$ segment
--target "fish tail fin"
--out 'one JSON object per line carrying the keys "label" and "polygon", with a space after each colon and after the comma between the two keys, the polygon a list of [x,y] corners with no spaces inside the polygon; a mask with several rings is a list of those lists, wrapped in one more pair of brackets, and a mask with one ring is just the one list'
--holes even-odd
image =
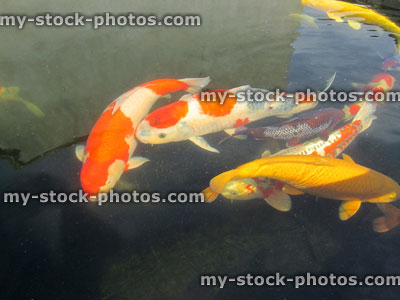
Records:
{"label": "fish tail fin", "polygon": [[205,77],[203,78],[190,78],[180,79],[179,81],[186,83],[189,87],[185,90],[188,92],[193,94],[196,93],[200,92],[204,87],[208,85],[211,80],[210,77]]}
{"label": "fish tail fin", "polygon": [[381,217],[374,219],[373,224],[374,231],[379,232],[386,232],[394,228],[400,224],[400,209],[399,209],[391,204],[387,203],[381,203],[377,204],[378,207],[385,215]]}
{"label": "fish tail fin", "polygon": [[228,182],[235,178],[236,174],[236,170],[231,170],[226,172],[225,172],[211,179],[210,184],[211,189],[216,192],[221,193],[223,192],[225,187]]}
{"label": "fish tail fin", "polygon": [[44,117],[45,115],[41,109],[39,107],[32,103],[21,98],[20,99],[20,100],[26,107],[29,111],[37,117]]}
{"label": "fish tail fin", "polygon": [[354,118],[354,121],[360,120],[362,122],[363,126],[363,131],[368,128],[369,128],[373,121],[377,118],[374,114],[375,113],[377,104],[372,102],[366,102],[362,103],[361,108],[357,114]]}
{"label": "fish tail fin", "polygon": [[201,192],[204,196],[205,202],[212,202],[218,197],[219,193],[214,191],[211,187],[208,187]]}

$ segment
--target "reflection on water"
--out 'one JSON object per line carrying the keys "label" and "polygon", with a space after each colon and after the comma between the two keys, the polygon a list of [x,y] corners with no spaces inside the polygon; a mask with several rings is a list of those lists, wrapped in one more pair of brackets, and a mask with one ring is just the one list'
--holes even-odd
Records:
{"label": "reflection on water", "polygon": [[[57,29],[28,27],[23,30],[1,29],[2,45],[0,52],[1,87],[19,87],[19,97],[37,106],[45,115],[40,118],[18,101],[0,101],[0,145],[2,158],[11,158],[19,169],[15,169],[5,160],[0,161],[0,181],[3,190],[37,193],[51,190],[69,192],[78,190],[81,164],[74,156],[73,143],[86,136],[101,112],[114,98],[135,85],[155,78],[212,76],[211,88],[224,88],[250,84],[255,87],[275,88],[288,86],[287,90],[319,89],[334,72],[338,73],[332,87],[337,91],[354,89],[352,83],[366,83],[382,70],[383,57],[393,56],[397,50],[393,37],[376,26],[366,25],[357,30],[328,18],[325,13],[307,7],[303,11],[315,20],[316,27],[301,18],[288,16],[303,12],[300,0],[240,2],[224,1],[193,4],[182,1],[134,2],[129,1],[65,3],[61,6],[42,0],[34,4],[5,1],[0,6],[2,12],[33,14],[45,11],[94,13],[100,11],[130,11],[161,14],[168,12],[202,14],[201,28],[106,28],[96,31],[89,28]],[[292,288],[203,288],[199,286],[199,275],[206,274],[270,273],[278,271],[287,275],[307,272],[345,274],[396,274],[400,267],[397,251],[399,246],[398,229],[383,235],[372,232],[371,221],[381,213],[372,205],[365,205],[354,218],[344,223],[337,219],[338,202],[316,200],[310,196],[295,197],[291,213],[282,213],[274,210],[261,200],[242,202],[217,201],[209,205],[83,205],[44,205],[33,202],[24,208],[18,205],[1,205],[0,232],[3,239],[0,249],[0,288],[2,299],[192,299],[265,299],[397,299],[397,291],[390,288],[305,288],[297,291]],[[130,184],[128,188],[144,192],[190,192],[203,190],[213,176],[256,158],[267,148],[266,142],[230,140],[220,146],[221,154],[209,153],[187,142],[153,146],[139,145],[137,153],[152,159],[147,165],[125,174],[122,179]],[[345,150],[356,162],[382,172],[400,183],[399,131],[397,127],[399,108],[396,102],[379,106],[374,124]],[[397,1],[365,1],[399,23]],[[214,146],[226,135],[218,133],[206,138]],[[255,126],[276,123],[277,118],[254,124]],[[396,90],[399,73],[392,70]]]}

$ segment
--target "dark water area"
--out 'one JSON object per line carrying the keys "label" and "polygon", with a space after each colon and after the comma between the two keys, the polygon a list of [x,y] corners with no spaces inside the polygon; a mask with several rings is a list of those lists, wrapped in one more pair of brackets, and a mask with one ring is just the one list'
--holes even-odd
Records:
{"label": "dark water area", "polygon": [[[338,201],[306,195],[293,196],[293,207],[287,214],[273,209],[261,199],[246,201],[231,201],[222,197],[210,204],[129,204],[63,203],[43,204],[31,199],[27,206],[4,203],[3,192],[28,192],[34,194],[52,191],[70,193],[81,189],[79,178],[82,163],[75,157],[74,146],[85,139],[100,114],[113,99],[135,85],[161,77],[177,78],[211,76],[210,88],[227,88],[247,84],[262,88],[282,87],[289,91],[322,88],[329,77],[337,73],[331,88],[338,91],[353,90],[352,83],[368,83],[374,75],[382,72],[382,56],[395,55],[398,49],[393,36],[376,26],[364,25],[357,32],[344,23],[338,23],[328,18],[325,13],[302,6],[299,0],[251,2],[227,1],[190,4],[180,1],[136,3],[135,11],[152,12],[198,13],[204,17],[201,29],[152,29],[106,28],[95,31],[89,28],[38,29],[32,26],[20,31],[0,28],[0,36],[7,42],[0,52],[1,86],[20,86],[20,94],[44,109],[44,120],[40,121],[14,103],[2,103],[0,143],[0,184],[2,191],[0,201],[0,299],[96,299],[101,300],[150,299],[306,299],[399,300],[399,287],[354,287],[310,286],[297,289],[292,286],[266,287],[239,287],[229,284],[224,288],[200,286],[200,276],[208,274],[235,276],[244,274],[263,275],[278,272],[286,276],[303,275],[357,275],[360,279],[367,275],[400,275],[400,229],[396,228],[386,233],[373,232],[372,221],[383,214],[371,203],[363,204],[359,212],[345,223],[338,218]],[[208,152],[187,141],[158,145],[139,145],[136,151],[151,161],[141,167],[124,173],[118,191],[159,192],[164,195],[170,192],[199,192],[209,185],[210,178],[261,156],[262,151],[274,147],[267,142],[230,139],[219,145],[226,134],[220,132],[205,136],[208,142],[220,150],[220,154]],[[400,156],[399,103],[386,103],[379,106],[372,126],[358,137],[345,151],[356,163],[376,170],[400,182]],[[44,0],[37,3],[37,7],[5,1],[0,6],[6,12],[33,14],[45,11],[69,12],[132,11],[132,3],[125,1],[77,4],[66,2],[59,7]],[[396,1],[353,1],[368,5],[400,25],[400,4]],[[287,15],[303,12],[315,18],[318,29]],[[270,118],[256,122],[253,126],[276,123],[282,119]],[[394,90],[399,90],[400,72],[386,72],[396,79]]]}

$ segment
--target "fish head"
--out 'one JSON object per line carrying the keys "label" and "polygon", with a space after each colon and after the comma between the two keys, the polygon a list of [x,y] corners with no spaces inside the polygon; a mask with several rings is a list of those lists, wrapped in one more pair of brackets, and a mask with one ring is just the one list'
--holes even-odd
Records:
{"label": "fish head", "polygon": [[83,191],[90,196],[95,196],[101,193],[108,193],[116,184],[124,171],[126,167],[126,163],[122,160],[118,160],[99,162],[91,160],[89,156],[83,164],[81,172],[81,183]]}
{"label": "fish head", "polygon": [[223,196],[229,199],[238,200],[248,200],[260,197],[260,196],[257,189],[257,183],[254,179],[250,178],[245,178],[241,179],[234,179],[228,182],[225,187],[224,191],[222,193]]}
{"label": "fish head", "polygon": [[149,114],[138,126],[136,130],[136,136],[141,142],[149,144],[160,144],[178,141],[186,140],[194,135],[194,130],[188,123],[185,118],[188,112],[188,102],[181,100],[158,109]]}

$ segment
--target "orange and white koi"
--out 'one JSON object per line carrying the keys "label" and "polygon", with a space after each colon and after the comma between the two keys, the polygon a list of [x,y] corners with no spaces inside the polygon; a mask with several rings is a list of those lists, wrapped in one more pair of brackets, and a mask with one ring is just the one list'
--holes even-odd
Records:
{"label": "orange and white koi", "polygon": [[[300,94],[291,94],[283,93],[279,95],[273,94],[272,101],[266,100],[257,102],[249,98],[256,93],[265,93],[264,99],[271,99],[271,91],[253,88],[249,86],[243,86],[229,90],[216,90],[194,95],[186,95],[180,100],[158,109],[149,114],[141,123],[137,129],[136,136],[141,142],[151,144],[160,144],[188,140],[206,150],[219,153],[219,151],[208,144],[202,136],[211,133],[218,132],[224,130],[231,135],[239,127],[260,119],[271,116],[290,117],[294,114],[313,108],[318,104],[314,99],[299,99]],[[328,89],[334,78],[334,76],[328,81],[328,85],[324,90]],[[207,101],[204,99],[209,99],[215,97],[215,101]]]}
{"label": "orange and white koi", "polygon": [[105,110],[96,123],[91,131],[85,147],[80,145],[76,149],[76,155],[83,163],[81,174],[81,183],[84,191],[95,198],[98,193],[106,193],[112,189],[120,178],[124,171],[135,168],[148,161],[148,159],[141,157],[132,157],[137,144],[135,136],[135,130],[142,119],[146,116],[153,105],[159,98],[174,91],[183,90],[192,93],[197,93],[205,86],[209,83],[210,79],[206,78],[168,79],[161,79],[148,82],[140,85],[123,94],[111,103]]}

